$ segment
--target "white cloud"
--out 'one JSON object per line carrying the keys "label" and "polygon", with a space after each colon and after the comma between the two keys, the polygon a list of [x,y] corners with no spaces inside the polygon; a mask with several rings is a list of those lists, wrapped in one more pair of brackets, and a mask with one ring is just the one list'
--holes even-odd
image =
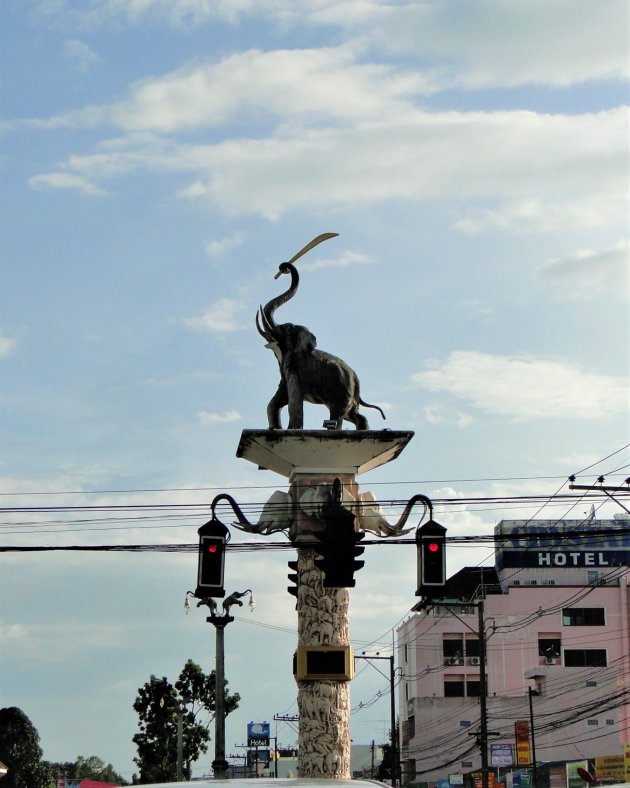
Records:
{"label": "white cloud", "polygon": [[66,55],[76,63],[80,71],[86,71],[99,61],[100,57],[84,42],[77,39],[68,39],[64,44],[64,50]]}
{"label": "white cloud", "polygon": [[14,351],[17,345],[16,340],[13,338],[0,335],[0,358],[5,358],[11,355]]}
{"label": "white cloud", "polygon": [[621,200],[611,195],[602,194],[597,202],[568,201],[555,203],[538,199],[534,196],[520,200],[504,200],[495,208],[479,208],[472,215],[453,223],[453,227],[460,232],[471,235],[502,232],[509,233],[525,233],[554,232],[565,227],[598,228],[608,226],[611,215],[617,218],[625,208]]}
{"label": "white cloud", "polygon": [[283,124],[302,120],[327,118],[339,121],[386,117],[404,111],[410,98],[426,90],[426,83],[419,73],[389,65],[356,62],[357,53],[352,46],[304,50],[246,51],[232,55],[218,63],[189,66],[161,77],[148,79],[132,86],[128,99],[107,109],[111,120],[119,128],[136,131],[147,130],[171,133],[176,130],[214,127],[233,121],[277,119]]}
{"label": "white cloud", "polygon": [[197,412],[197,419],[203,426],[207,426],[216,424],[233,422],[241,420],[241,414],[237,411],[232,410],[222,414],[204,411]]}
{"label": "white cloud", "polygon": [[577,419],[602,419],[624,412],[627,408],[629,392],[627,385],[621,378],[584,372],[576,364],[527,356],[495,356],[478,352],[455,351],[442,363],[435,362],[427,371],[415,373],[411,379],[418,385],[431,391],[444,392],[464,400],[477,409],[495,416],[502,416],[517,421],[527,421],[550,418]]}
{"label": "white cloud", "polygon": [[31,188],[38,189],[62,189],[79,191],[85,194],[94,195],[101,195],[106,193],[104,190],[97,186],[87,178],[82,175],[65,172],[55,172],[53,173],[40,174],[29,179],[28,183]]}
{"label": "white cloud", "polygon": [[205,248],[206,253],[211,257],[214,257],[222,255],[242,245],[244,241],[243,233],[237,232],[228,237],[213,240],[206,243]]}
{"label": "white cloud", "polygon": [[577,299],[586,299],[597,293],[604,291],[626,298],[630,295],[629,288],[629,276],[630,270],[629,261],[630,243],[622,240],[612,248],[600,251],[588,249],[579,250],[566,257],[550,259],[539,267],[536,273],[545,284],[561,284],[564,292]]}
{"label": "white cloud", "polygon": [[86,29],[123,24],[129,26],[150,22],[190,28],[220,19],[233,24],[255,20],[271,23],[285,30],[319,27],[330,29],[336,38],[359,39],[381,53],[387,52],[435,62],[435,67],[422,77],[433,90],[461,87],[471,89],[529,84],[564,86],[599,79],[623,79],[628,69],[627,46],[627,7],[623,0],[608,0],[604,3],[594,3],[590,0],[510,0],[481,0],[468,4],[454,4],[449,1],[392,3],[382,0],[306,0],[294,4],[281,0],[148,0],[93,0],[80,4],[71,4],[66,0],[48,0],[39,4],[37,11],[44,25],[54,21]]}
{"label": "white cloud", "polygon": [[9,624],[0,627],[0,633],[6,646],[21,659],[32,661],[49,661],[58,663],[68,661],[78,651],[84,652],[87,657],[98,651],[113,651],[126,643],[133,625],[116,623],[76,621],[66,619],[61,623],[37,623],[37,625]]}
{"label": "white cloud", "polygon": [[198,317],[186,318],[183,321],[186,326],[193,329],[208,331],[214,333],[227,333],[239,330],[241,326],[237,319],[238,314],[242,311],[242,305],[238,302],[232,299],[224,298],[220,298],[202,315]]}
{"label": "white cloud", "polygon": [[337,257],[331,258],[324,258],[305,263],[300,263],[301,270],[315,270],[325,268],[344,268],[355,265],[362,265],[371,264],[375,261],[370,256],[360,253],[353,252],[348,250],[344,252]]}
{"label": "white cloud", "polygon": [[[140,170],[181,174],[190,178],[189,184],[180,184],[176,193],[194,200],[204,200],[228,215],[258,214],[273,220],[295,209],[370,204],[387,199],[432,200],[458,198],[463,214],[454,227],[468,234],[500,229],[510,232],[548,231],[560,228],[626,226],[627,112],[622,108],[581,115],[545,115],[530,111],[458,112],[419,110],[418,97],[432,89],[421,74],[408,66],[358,62],[365,54],[358,45],[307,50],[245,51],[213,64],[194,65],[132,85],[126,100],[110,105],[92,106],[46,119],[23,121],[39,127],[115,125],[126,133],[120,138],[103,141],[94,152],[70,156],[53,172],[35,176],[30,182],[33,187],[72,188],[99,194],[99,179],[121,177]],[[177,132],[215,128],[216,144],[196,144],[176,140]],[[238,137],[239,127],[250,132],[256,122],[257,137]],[[469,205],[468,201],[481,198],[483,206]]]}
{"label": "white cloud", "polygon": [[400,4],[339,2],[326,12],[325,20],[346,27],[349,31],[364,32],[377,49],[436,60],[441,69],[435,73],[436,83],[444,88],[461,87],[470,89],[531,84],[563,86],[599,79],[625,79],[628,72],[627,41],[628,9],[623,0],[594,3],[590,0],[510,0],[477,0],[473,3],[455,4],[444,0],[429,3],[415,2]]}

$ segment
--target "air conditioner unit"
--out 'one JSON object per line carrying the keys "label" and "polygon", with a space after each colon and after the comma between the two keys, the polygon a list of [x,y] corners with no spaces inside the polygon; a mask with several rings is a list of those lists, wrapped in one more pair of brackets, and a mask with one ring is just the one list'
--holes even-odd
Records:
{"label": "air conditioner unit", "polygon": [[470,658],[470,664],[474,666],[479,666],[480,664],[480,658],[478,657],[474,657]]}
{"label": "air conditioner unit", "polygon": [[458,657],[447,657],[446,660],[446,665],[447,665],[451,666],[460,664],[460,658]]}
{"label": "air conditioner unit", "polygon": [[545,664],[548,665],[554,665],[558,664],[558,659],[557,659],[553,657],[546,657],[545,660]]}

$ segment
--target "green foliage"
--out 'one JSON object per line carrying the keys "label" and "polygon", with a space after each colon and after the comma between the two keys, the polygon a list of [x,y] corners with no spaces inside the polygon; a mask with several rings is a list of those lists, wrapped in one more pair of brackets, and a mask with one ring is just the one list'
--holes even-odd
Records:
{"label": "green foliage", "polygon": [[60,773],[65,774],[66,780],[75,779],[82,779],[87,778],[98,781],[114,783],[123,786],[128,783],[116,772],[111,764],[106,764],[103,760],[96,756],[78,756],[75,762],[63,762],[47,763],[51,775],[55,778]]}
{"label": "green foliage", "polygon": [[[177,736],[178,718],[181,708],[183,740],[183,779],[190,779],[191,765],[201,754],[206,752],[210,736],[208,728],[214,717],[216,698],[216,675],[214,670],[207,676],[193,660],[188,660],[173,687],[166,677],[158,679],[153,674],[147,683],[139,689],[133,708],[138,713],[140,732],[133,737],[139,754],[134,760],[140,771],[139,777],[134,777],[134,784],[175,780],[177,776]],[[229,695],[225,681],[225,709],[227,714],[236,709],[240,699],[239,694]]]}
{"label": "green foliage", "polygon": [[39,734],[27,716],[18,707],[5,707],[0,710],[0,759],[8,768],[8,772],[2,781],[3,788],[52,788],[52,782],[48,768],[42,760],[42,750],[39,744]]}
{"label": "green foliage", "polygon": [[[377,775],[377,779],[381,781],[393,781],[397,779],[399,774],[399,758],[398,753],[393,752],[391,740],[380,745],[383,752],[383,758],[381,763],[378,768]],[[396,742],[399,742],[399,727],[396,723],[395,732]]]}

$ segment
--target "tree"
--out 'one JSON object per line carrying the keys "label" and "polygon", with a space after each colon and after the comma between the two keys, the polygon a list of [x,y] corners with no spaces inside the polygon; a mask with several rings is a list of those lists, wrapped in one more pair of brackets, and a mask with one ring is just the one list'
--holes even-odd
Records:
{"label": "tree", "polygon": [[[398,748],[396,745],[396,751],[393,750],[391,738],[389,741],[380,745],[383,752],[383,757],[381,763],[378,768],[377,779],[381,781],[388,781],[393,784],[398,778],[399,772],[399,763]],[[397,722],[395,729],[395,741],[399,742],[399,727]]]}
{"label": "tree", "polygon": [[114,783],[123,786],[128,783],[116,772],[111,764],[107,764],[100,758],[96,756],[78,756],[75,762],[64,762],[46,763],[52,776],[56,777],[59,773],[64,774],[67,780],[78,780],[86,778],[98,781]]}
{"label": "tree", "polygon": [[8,772],[2,783],[3,788],[52,788],[52,782],[49,771],[42,759],[42,750],[39,744],[39,734],[25,713],[17,707],[5,707],[0,710],[0,759],[8,768]]}
{"label": "tree", "polygon": [[[216,698],[216,673],[204,674],[200,666],[188,659],[173,687],[166,677],[158,679],[153,674],[140,690],[133,707],[138,714],[140,732],[132,737],[139,754],[134,760],[140,771],[139,777],[134,776],[134,784],[175,780],[177,776],[177,727],[180,710],[182,715],[183,745],[183,779],[190,779],[191,765],[201,754],[206,752],[209,739],[209,726],[214,717]],[[236,709],[240,700],[238,692],[231,695],[227,692],[227,681],[225,681],[225,709],[227,714]]]}

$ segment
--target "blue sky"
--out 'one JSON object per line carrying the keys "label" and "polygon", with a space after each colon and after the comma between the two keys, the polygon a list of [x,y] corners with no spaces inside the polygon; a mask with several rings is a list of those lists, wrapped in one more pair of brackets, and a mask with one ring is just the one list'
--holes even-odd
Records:
{"label": "blue sky", "polygon": [[[265,405],[277,386],[277,364],[253,326],[256,308],[279,292],[276,267],[321,232],[340,233],[300,260],[301,290],[279,317],[309,326],[324,349],[343,357],[358,371],[364,398],[385,408],[388,428],[416,432],[400,459],[359,479],[382,501],[404,501],[419,492],[436,499],[536,495],[552,497],[571,473],[627,475],[628,437],[627,4],[592,0],[443,2],[208,0],[7,0],[2,5],[2,314],[0,320],[2,500],[9,507],[192,504],[190,512],[167,521],[94,511],[2,513],[3,545],[193,543],[215,493],[228,490],[242,503],[262,503],[284,480],[234,457],[242,429],[266,427]],[[58,553],[1,555],[2,705],[21,706],[39,730],[46,758],[62,760],[95,753],[132,776],[135,690],[153,674],[174,679],[189,656],[212,669],[215,641],[199,610],[183,616],[183,594],[194,585],[195,559],[192,555]],[[290,660],[296,641],[293,599],[285,592],[287,551],[228,555],[228,590],[253,587],[257,605],[227,629],[227,678],[244,700],[227,725],[227,749],[244,742],[247,722],[296,711]],[[351,634],[358,650],[389,652],[393,629],[414,603],[414,548],[369,548],[351,598]],[[384,677],[364,667],[352,687],[352,740],[363,743],[387,738],[389,708]],[[451,534],[488,534],[499,519],[532,517],[541,504],[444,506],[435,513]],[[487,547],[450,550],[449,569],[493,560]],[[538,515],[581,517],[591,503],[553,504]],[[319,429],[326,412],[311,405],[304,426]],[[296,733],[280,724],[278,741],[290,746]],[[622,511],[611,502],[597,509],[601,518]],[[366,411],[372,428],[384,425],[375,412]],[[208,772],[213,749],[195,771]]]}

